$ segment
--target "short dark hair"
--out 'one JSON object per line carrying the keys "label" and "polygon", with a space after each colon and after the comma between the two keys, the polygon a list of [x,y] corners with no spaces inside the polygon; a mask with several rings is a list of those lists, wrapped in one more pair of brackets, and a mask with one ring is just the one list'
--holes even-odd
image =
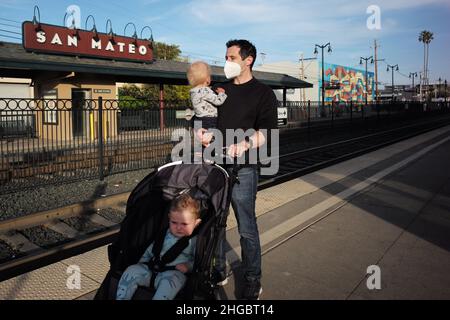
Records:
{"label": "short dark hair", "polygon": [[253,57],[253,61],[250,67],[252,69],[253,65],[256,60],[257,52],[256,48],[250,41],[242,39],[238,40],[234,39],[235,40],[230,40],[226,43],[226,47],[229,48],[233,46],[236,46],[240,48],[240,55],[242,59],[243,60],[250,56]]}

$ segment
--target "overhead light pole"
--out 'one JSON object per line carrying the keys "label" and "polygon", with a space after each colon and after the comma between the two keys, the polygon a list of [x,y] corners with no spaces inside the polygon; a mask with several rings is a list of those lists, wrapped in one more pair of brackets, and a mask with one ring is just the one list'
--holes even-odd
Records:
{"label": "overhead light pole", "polygon": [[412,80],[412,85],[413,93],[416,93],[414,82],[414,78],[417,77],[417,72],[410,72],[409,74],[409,78],[413,79]]}
{"label": "overhead light pole", "polygon": [[321,93],[322,91],[321,98],[321,109],[322,107],[321,113],[323,112],[324,104],[325,89],[324,84],[324,47],[325,49],[328,45],[328,52],[331,53],[332,51],[330,42],[329,42],[324,45],[321,45],[315,44],[315,47],[314,54],[318,54],[317,47],[321,48],[322,60],[322,80]]}
{"label": "overhead light pole", "polygon": [[362,64],[362,60],[365,60],[365,105],[367,105],[368,99],[368,77],[367,64],[368,60],[372,60],[370,62],[372,65],[374,61],[373,58],[373,56],[371,56],[366,58],[364,57],[360,57],[360,64]]}
{"label": "overhead light pole", "polygon": [[447,81],[445,78],[444,82],[445,96],[445,104],[447,104]]}
{"label": "overhead light pole", "polygon": [[389,72],[391,68],[392,74],[392,103],[394,100],[394,67],[396,72],[397,71],[399,70],[398,64],[394,65],[391,65],[387,64],[387,72]]}

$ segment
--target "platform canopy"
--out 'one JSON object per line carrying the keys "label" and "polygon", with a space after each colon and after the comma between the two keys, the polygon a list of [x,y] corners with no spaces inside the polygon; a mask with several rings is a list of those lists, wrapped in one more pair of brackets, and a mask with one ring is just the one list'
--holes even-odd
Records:
{"label": "platform canopy", "polygon": [[[0,42],[0,77],[7,77],[36,79],[46,74],[55,78],[62,77],[71,73],[100,76],[104,79],[126,83],[139,83],[185,85],[189,84],[185,73],[190,63],[166,60],[156,60],[150,63],[119,61],[42,53],[27,52],[21,44]],[[311,88],[312,84],[284,74],[254,71],[254,77],[274,89]],[[226,82],[222,67],[212,66],[212,82]]]}

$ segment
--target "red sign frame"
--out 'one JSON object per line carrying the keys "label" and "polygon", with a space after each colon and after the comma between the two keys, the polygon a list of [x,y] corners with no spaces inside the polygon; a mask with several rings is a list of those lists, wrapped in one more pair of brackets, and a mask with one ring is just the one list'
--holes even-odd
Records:
{"label": "red sign frame", "polygon": [[29,21],[25,21],[22,25],[23,37],[22,42],[24,47],[27,51],[48,53],[77,56],[101,58],[105,59],[130,61],[149,62],[153,62],[153,41],[116,35],[111,36],[104,33],[97,33],[80,29],[72,29],[64,27],[39,23],[35,24]]}

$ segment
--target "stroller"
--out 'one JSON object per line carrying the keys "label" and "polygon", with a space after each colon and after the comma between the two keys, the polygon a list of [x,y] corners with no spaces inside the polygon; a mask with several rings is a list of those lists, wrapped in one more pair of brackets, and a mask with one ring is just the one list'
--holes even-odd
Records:
{"label": "stroller", "polygon": [[[168,213],[171,200],[182,193],[189,192],[190,196],[200,201],[202,223],[195,230],[197,238],[194,264],[192,272],[188,274],[185,286],[178,294],[176,299],[215,299],[215,285],[212,272],[213,262],[218,240],[225,231],[227,216],[231,199],[231,192],[234,181],[234,173],[230,176],[227,171],[215,164],[184,164],[180,161],[164,165],[144,178],[134,189],[128,198],[125,217],[121,224],[119,236],[108,248],[108,256],[111,266],[94,299],[99,300],[108,300],[115,299],[118,282],[125,269],[130,265],[137,263],[148,246],[167,230],[168,224]],[[133,300],[147,300],[152,298],[155,290],[151,288],[138,287]]]}

